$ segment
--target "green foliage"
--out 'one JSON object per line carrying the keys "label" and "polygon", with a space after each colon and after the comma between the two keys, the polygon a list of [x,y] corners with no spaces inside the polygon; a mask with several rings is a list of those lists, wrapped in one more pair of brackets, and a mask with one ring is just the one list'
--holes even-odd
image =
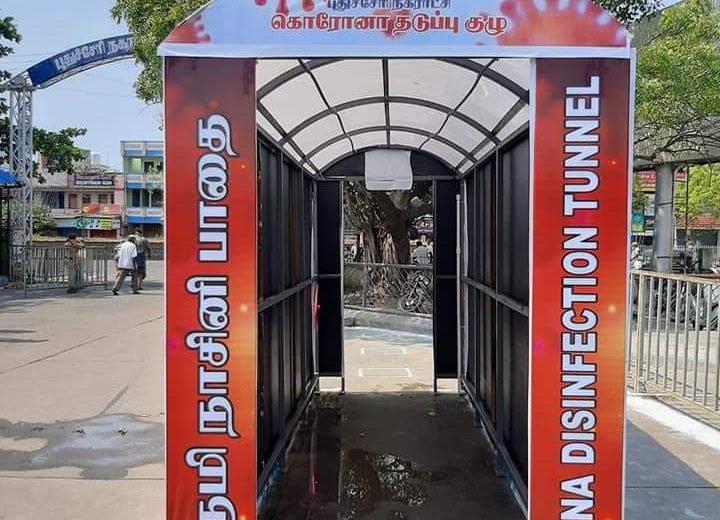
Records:
{"label": "green foliage", "polygon": [[83,151],[74,146],[73,139],[85,135],[86,129],[68,127],[57,132],[52,132],[36,128],[33,134],[33,145],[35,150],[41,152],[47,161],[47,168],[50,173],[59,172],[74,173],[74,162],[83,159],[84,156]]}
{"label": "green foliage", "polygon": [[144,67],[136,82],[136,92],[138,97],[147,102],[159,102],[162,98],[162,74],[161,67],[162,61],[157,55],[157,47],[165,39],[172,29],[198,9],[208,2],[206,0],[117,0],[111,11],[112,16],[119,21],[125,21],[134,36],[134,52],[137,59]]}
{"label": "green foliage", "polygon": [[38,204],[34,204],[32,208],[33,220],[33,233],[43,236],[52,236],[56,234],[55,223],[46,208]]}
{"label": "green foliage", "polygon": [[646,193],[642,190],[642,185],[637,179],[633,179],[632,194],[632,212],[644,212],[648,204],[648,197]]}
{"label": "green foliage", "polygon": [[658,0],[595,0],[598,4],[611,13],[621,22],[627,25],[633,22],[636,22],[656,12],[662,3]]}
{"label": "green foliage", "polygon": [[[86,130],[79,128],[66,128],[56,132],[49,131],[38,128],[33,129],[33,146],[36,151],[42,153],[47,161],[48,171],[52,173],[61,172],[73,173],[73,162],[83,157],[82,151],[74,146],[74,139],[86,134]],[[10,55],[14,52],[12,47],[7,44],[18,43],[22,40],[12,16],[0,18],[0,58]],[[0,97],[0,163],[8,162],[9,144],[8,137],[9,125],[8,106],[4,99]],[[10,78],[10,72],[0,69],[0,83]],[[42,178],[37,172],[37,163],[35,169],[35,174],[42,182]]]}
{"label": "green foliage", "polygon": [[[720,163],[708,165],[691,167],[689,174],[689,189],[687,211],[690,219],[705,215],[720,217]],[[676,196],[676,210],[678,214],[684,216],[685,212],[686,188],[688,183],[683,182],[677,183]]]}
{"label": "green foliage", "polygon": [[698,157],[709,156],[720,143],[720,126],[716,123],[720,115],[720,34],[720,12],[714,8],[712,0],[687,0],[664,11],[653,31],[647,36],[647,42],[638,50],[636,106],[636,157],[657,164],[677,161],[689,154]]}

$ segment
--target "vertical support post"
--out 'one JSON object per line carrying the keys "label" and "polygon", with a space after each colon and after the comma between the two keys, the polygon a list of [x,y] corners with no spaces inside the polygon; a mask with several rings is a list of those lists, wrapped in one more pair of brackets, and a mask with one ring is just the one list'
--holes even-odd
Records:
{"label": "vertical support post", "polygon": [[[661,164],[656,169],[655,217],[655,232],[653,250],[653,262],[656,270],[662,272],[671,272],[672,264],[673,224],[674,219],[673,204],[674,199],[673,194],[674,183],[673,166],[669,164]],[[687,236],[685,242],[687,243]]]}
{"label": "vertical support post", "polygon": [[18,196],[13,199],[15,209],[12,213],[13,219],[11,223],[13,231],[13,244],[18,245],[26,245],[32,241],[32,183],[33,165],[32,86],[20,84],[11,86],[9,90],[9,155],[8,160],[10,171],[14,174],[21,185]]}
{"label": "vertical support post", "polygon": [[165,58],[165,148],[167,169],[173,172],[174,182],[168,183],[166,194],[166,397],[167,518],[174,520],[194,516],[256,519],[257,490],[257,353],[258,331],[257,258],[257,213],[255,59]]}
{"label": "vertical support post", "polygon": [[529,517],[533,520],[578,516],[621,519],[623,514],[625,356],[628,260],[631,84],[631,59],[537,59],[535,63],[534,92],[531,108],[532,169],[531,296],[530,321],[530,410]]}

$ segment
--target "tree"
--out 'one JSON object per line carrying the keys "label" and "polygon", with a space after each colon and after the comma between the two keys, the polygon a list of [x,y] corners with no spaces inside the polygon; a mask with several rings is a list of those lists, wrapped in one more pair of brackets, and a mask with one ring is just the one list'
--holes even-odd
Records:
{"label": "tree", "polygon": [[[678,183],[676,197],[678,214],[684,221],[685,209],[685,201],[687,195],[687,212],[690,220],[701,216],[708,215],[714,217],[720,217],[720,176],[720,164],[710,164],[712,165],[694,166],[690,170],[688,183]],[[685,194],[689,184],[689,194]]]}
{"label": "tree", "polygon": [[[74,173],[74,162],[83,158],[83,152],[74,145],[74,139],[86,134],[85,128],[64,128],[58,132],[49,131],[38,128],[33,128],[33,146],[35,151],[43,154],[47,163],[47,168],[50,173],[61,172]],[[13,48],[8,45],[21,42],[21,36],[12,17],[0,18],[0,59],[13,53]],[[9,108],[4,98],[0,97],[0,164],[8,162],[9,150]],[[10,79],[10,72],[0,69],[0,84]],[[42,181],[44,180],[37,170],[37,164],[35,164],[35,175]]]}
{"label": "tree", "polygon": [[54,220],[50,215],[48,209],[38,204],[33,204],[32,208],[33,218],[32,225],[33,223],[33,233],[43,236],[52,236],[56,234],[55,228],[56,228]]}
{"label": "tree", "polygon": [[632,212],[643,213],[646,208],[648,203],[648,196],[643,190],[641,183],[637,179],[633,179],[632,194]]}
{"label": "tree", "polygon": [[349,225],[365,237],[365,260],[372,262],[381,262],[395,264],[407,264],[410,260],[410,233],[414,224],[420,217],[432,213],[432,182],[415,182],[411,190],[386,192],[366,190],[362,183],[349,182],[345,194],[345,216]]}
{"label": "tree", "polygon": [[135,85],[137,96],[144,101],[151,103],[156,103],[162,101],[162,61],[157,55],[157,47],[168,36],[172,29],[198,9],[207,3],[207,0],[117,0],[111,11],[111,15],[118,21],[125,21],[134,36],[133,48],[136,58],[143,66]]}
{"label": "tree", "polygon": [[714,9],[712,0],[687,0],[664,11],[638,51],[637,71],[635,157],[654,165],[680,162],[689,156],[702,158],[718,152],[720,145],[720,59],[720,12]]}

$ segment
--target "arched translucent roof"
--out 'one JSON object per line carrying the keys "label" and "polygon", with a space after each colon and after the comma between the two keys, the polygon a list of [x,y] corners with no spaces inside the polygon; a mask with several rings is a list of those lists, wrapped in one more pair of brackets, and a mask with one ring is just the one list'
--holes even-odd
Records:
{"label": "arched translucent roof", "polygon": [[528,121],[529,59],[394,59],[371,59],[262,60],[258,62],[256,78],[259,128],[311,173],[319,173],[340,158],[361,150],[378,147],[399,147],[425,151],[461,173],[467,171],[497,145]]}
{"label": "arched translucent roof", "polygon": [[340,0],[213,0],[173,30],[158,50],[163,56],[261,58],[257,70],[259,127],[308,170],[317,174],[341,157],[372,147],[405,147],[432,155],[462,174],[528,120],[529,59],[540,57],[593,57],[630,59],[628,31],[607,12],[589,0]]}

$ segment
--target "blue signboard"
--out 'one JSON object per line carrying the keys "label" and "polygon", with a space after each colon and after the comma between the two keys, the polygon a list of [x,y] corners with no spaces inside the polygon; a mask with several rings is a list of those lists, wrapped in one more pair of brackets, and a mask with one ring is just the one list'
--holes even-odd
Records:
{"label": "blue signboard", "polygon": [[67,50],[43,61],[29,68],[28,73],[32,83],[36,87],[45,86],[65,77],[102,63],[131,57],[133,39],[132,35],[122,35],[87,43]]}

